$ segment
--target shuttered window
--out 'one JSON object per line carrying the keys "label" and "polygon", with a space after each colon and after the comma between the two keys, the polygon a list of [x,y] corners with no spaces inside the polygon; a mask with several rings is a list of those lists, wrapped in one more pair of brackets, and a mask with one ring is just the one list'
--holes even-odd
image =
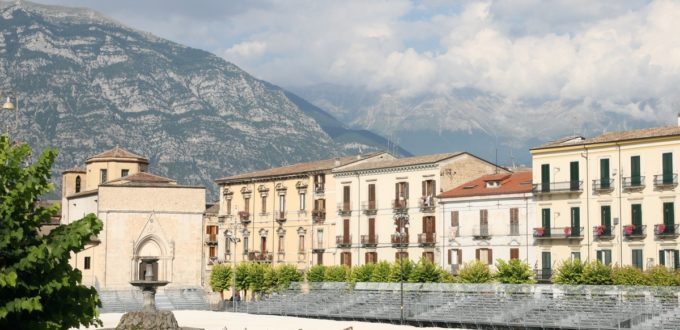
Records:
{"label": "shuttered window", "polygon": [[637,268],[641,270],[643,270],[643,250],[641,249],[633,249],[632,252],[632,265]]}
{"label": "shuttered window", "polygon": [[519,248],[511,248],[510,251],[510,259],[519,259]]}

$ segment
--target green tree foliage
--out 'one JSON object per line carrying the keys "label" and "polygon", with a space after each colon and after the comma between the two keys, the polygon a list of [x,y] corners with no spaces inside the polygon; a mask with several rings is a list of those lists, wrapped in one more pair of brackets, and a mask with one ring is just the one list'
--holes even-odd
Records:
{"label": "green tree foliage", "polygon": [[227,290],[231,287],[232,283],[232,278],[233,272],[231,266],[223,264],[219,264],[213,266],[211,273],[210,280],[210,286],[214,292],[219,292],[222,300],[223,298],[223,291]]}
{"label": "green tree foliage", "polygon": [[647,274],[648,279],[650,283],[650,285],[655,286],[669,286],[678,285],[673,272],[669,271],[666,267],[662,266],[657,266],[652,268],[648,269]]}
{"label": "green tree foliage", "polygon": [[586,264],[583,270],[582,276],[582,280],[584,284],[593,285],[612,285],[612,268],[609,266],[604,264],[599,261],[594,261]]}
{"label": "green tree foliage", "polygon": [[579,259],[575,259],[571,260],[566,260],[562,262],[555,275],[552,282],[559,284],[584,284],[583,273],[585,268],[585,264]]}
{"label": "green tree foliage", "polygon": [[491,272],[487,264],[482,263],[479,261],[472,261],[474,262],[467,263],[463,266],[459,273],[459,281],[462,283],[489,283],[493,281],[493,277]]}
{"label": "green tree foliage", "polygon": [[417,283],[426,283],[441,282],[441,273],[440,268],[428,259],[422,257],[417,264],[413,268],[409,274],[408,278],[408,282]]}
{"label": "green tree foliage", "polygon": [[404,281],[408,281],[410,275],[414,267],[414,263],[409,259],[405,259],[401,261],[398,260],[392,264],[388,281],[391,282],[400,282],[403,275]]}
{"label": "green tree foliage", "polygon": [[326,267],[323,265],[315,265],[310,268],[307,272],[307,280],[310,282],[323,282],[325,277]]}
{"label": "green tree foliage", "polygon": [[526,262],[523,262],[518,259],[512,259],[507,262],[501,259],[498,259],[496,265],[497,270],[495,276],[496,280],[501,283],[514,284],[530,284],[535,282],[531,268]]}
{"label": "green tree foliage", "polygon": [[351,271],[350,278],[350,282],[356,283],[357,282],[369,282],[376,267],[377,264],[371,263],[358,266],[354,267]]}
{"label": "green tree foliage", "polygon": [[97,309],[101,304],[95,289],[81,285],[82,273],[68,264],[71,252],[81,252],[92,236],[98,234],[102,228],[102,222],[91,214],[80,220],[58,227],[46,236],[41,236],[38,231],[40,225],[45,223],[59,211],[57,207],[36,207],[37,198],[53,189],[50,183],[50,169],[58,152],[51,149],[46,150],[30,165],[31,149],[27,144],[13,144],[7,136],[2,135],[0,141],[0,329],[24,328],[33,329],[65,329],[82,326],[101,325]]}
{"label": "green tree foliage", "polygon": [[295,282],[300,282],[304,280],[303,274],[293,265],[284,264],[277,267],[275,273],[278,278],[277,285],[278,289],[285,289],[289,287],[290,283]]}
{"label": "green tree foliage", "polygon": [[612,283],[615,285],[649,285],[649,281],[647,275],[639,269],[635,267],[631,266],[626,266],[624,267],[616,267],[612,269]]}
{"label": "green tree foliage", "polygon": [[238,264],[235,269],[236,281],[236,289],[244,292],[243,300],[247,299],[247,291],[251,288],[250,281],[250,272],[251,264],[246,262]]}
{"label": "green tree foliage", "polygon": [[325,269],[324,281],[329,282],[346,282],[348,279],[349,268],[345,266],[339,265],[334,266],[330,266]]}
{"label": "green tree foliage", "polygon": [[390,263],[386,261],[382,261],[377,263],[374,268],[369,281],[372,282],[390,282],[391,269],[392,267]]}

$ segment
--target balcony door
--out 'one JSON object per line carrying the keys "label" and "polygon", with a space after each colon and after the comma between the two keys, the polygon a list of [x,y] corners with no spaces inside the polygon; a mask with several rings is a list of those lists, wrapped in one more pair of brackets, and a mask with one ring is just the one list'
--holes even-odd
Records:
{"label": "balcony door", "polygon": [[344,219],[343,222],[343,243],[347,243],[350,242],[350,220],[348,219]]}
{"label": "balcony door", "polygon": [[673,182],[673,164],[672,153],[664,153],[662,156],[662,176],[663,184],[672,184]]}
{"label": "balcony door", "polygon": [[549,237],[550,237],[551,232],[550,210],[549,208],[545,208],[543,209],[542,210],[542,226],[544,230],[544,236]]}
{"label": "balcony door", "polygon": [[580,236],[580,208],[578,207],[572,207],[571,210],[571,236]]}
{"label": "balcony door", "polygon": [[369,243],[375,243],[375,218],[369,218],[368,221],[368,235]]}
{"label": "balcony door", "polygon": [[640,156],[632,156],[630,160],[631,160],[631,186],[639,186],[641,185],[640,166]]}
{"label": "balcony door", "polygon": [[545,280],[550,279],[552,271],[551,268],[551,252],[547,251],[543,251],[541,255],[541,278]]}
{"label": "balcony door", "polygon": [[261,248],[260,250],[262,254],[266,253],[267,251],[267,238],[263,236],[261,238]]}
{"label": "balcony door", "polygon": [[611,206],[607,205],[603,206],[601,206],[601,224],[604,228],[604,234],[610,235],[611,233]]}
{"label": "balcony door", "polygon": [[372,210],[376,209],[376,202],[375,204],[376,199],[376,195],[375,184],[369,184],[368,187],[368,209]]}
{"label": "balcony door", "polygon": [[599,186],[603,189],[609,189],[610,187],[610,183],[609,179],[610,175],[610,163],[608,158],[603,158],[605,159],[600,159],[600,178],[601,186]]}
{"label": "balcony door", "polygon": [[550,169],[549,164],[542,164],[541,167],[541,191],[546,193],[551,191],[550,190]]}
{"label": "balcony door", "polygon": [[436,230],[435,222],[435,218],[431,216],[425,216],[427,217],[423,217],[423,233],[425,234],[427,242],[431,242],[434,240],[435,228]]}
{"label": "balcony door", "polygon": [[574,161],[570,163],[570,190],[574,191],[578,191],[579,189],[580,184],[579,183],[580,179],[579,170],[579,163],[578,161]]}
{"label": "balcony door", "polygon": [[663,203],[663,222],[666,228],[665,227],[664,233],[675,233],[674,209],[674,203],[672,202],[665,202],[667,203]]}

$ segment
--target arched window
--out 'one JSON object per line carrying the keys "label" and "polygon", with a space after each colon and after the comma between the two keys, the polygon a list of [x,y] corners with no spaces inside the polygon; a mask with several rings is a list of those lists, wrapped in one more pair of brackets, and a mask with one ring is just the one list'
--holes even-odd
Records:
{"label": "arched window", "polygon": [[80,192],[81,188],[81,180],[80,176],[77,176],[75,180],[75,192],[78,193]]}

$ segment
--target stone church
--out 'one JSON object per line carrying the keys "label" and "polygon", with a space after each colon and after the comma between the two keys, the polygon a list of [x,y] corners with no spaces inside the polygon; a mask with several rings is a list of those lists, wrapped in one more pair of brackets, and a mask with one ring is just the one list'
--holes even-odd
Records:
{"label": "stone church", "polygon": [[117,147],[86,159],[84,168],[69,169],[62,173],[62,225],[79,219],[92,212],[104,222],[103,230],[79,253],[72,255],[71,264],[82,271],[84,284],[93,286],[99,290],[131,288],[130,281],[138,279],[144,275],[141,265],[145,259],[157,260],[153,270],[154,279],[170,281],[169,288],[199,287],[203,281],[202,276],[203,254],[202,241],[202,224],[205,207],[205,187],[181,185],[174,180],[148,173],[148,159]]}

